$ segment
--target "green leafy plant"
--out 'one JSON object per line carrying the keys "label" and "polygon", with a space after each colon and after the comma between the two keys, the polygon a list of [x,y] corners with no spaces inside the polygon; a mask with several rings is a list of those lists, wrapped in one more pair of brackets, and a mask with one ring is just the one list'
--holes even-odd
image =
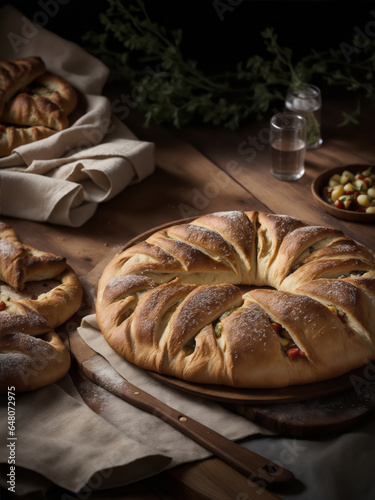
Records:
{"label": "green leafy plant", "polygon": [[[195,61],[185,57],[181,48],[183,33],[181,29],[168,31],[150,18],[142,0],[136,0],[124,4],[119,0],[108,0],[108,9],[99,16],[104,29],[101,33],[90,32],[85,34],[83,40],[86,48],[104,62],[110,69],[110,81],[120,80],[128,85],[129,89],[138,89],[135,99],[138,109],[144,114],[146,126],[149,122],[164,123],[179,127],[198,120],[202,122],[234,129],[250,116],[260,119],[277,103],[283,102],[287,87],[303,85],[318,77],[330,85],[340,86],[370,98],[375,96],[374,78],[375,66],[374,40],[359,54],[358,61],[347,63],[341,49],[313,50],[296,62],[291,49],[279,45],[277,35],[271,27],[261,33],[269,58],[254,54],[250,55],[247,60],[237,62],[232,71],[226,71],[220,74],[206,74]],[[351,113],[345,112],[342,124],[358,122],[359,109]]]}

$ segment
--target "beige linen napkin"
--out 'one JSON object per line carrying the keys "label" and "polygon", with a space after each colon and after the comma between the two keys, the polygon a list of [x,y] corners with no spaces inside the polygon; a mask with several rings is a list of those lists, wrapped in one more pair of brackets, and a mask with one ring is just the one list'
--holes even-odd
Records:
{"label": "beige linen napkin", "polygon": [[111,102],[101,94],[108,75],[108,68],[77,45],[62,38],[33,23],[8,4],[0,10],[0,59],[5,60],[38,55],[43,58],[48,70],[63,77],[75,87],[78,93],[78,106],[70,117],[70,127],[43,140],[16,148],[11,155],[0,159],[0,213],[5,215],[78,227],[85,223],[94,213],[99,203],[111,199],[131,183],[138,182],[154,172],[154,147],[152,143],[138,140],[134,135],[112,112]]}
{"label": "beige linen napkin", "polygon": [[[3,472],[0,483],[6,490],[13,485],[7,483],[13,458],[16,464],[15,479],[15,491],[18,496],[42,490],[54,483],[75,493],[91,483],[98,488],[113,487],[142,479],[160,471],[169,464],[170,458],[162,451],[153,450],[151,446],[143,445],[121,432],[89,409],[81,399],[67,375],[61,382],[30,393],[17,394],[15,408],[15,425],[14,436],[9,435],[7,422],[8,414],[7,395],[0,395],[0,428],[0,460]],[[10,450],[12,443],[14,448]]]}

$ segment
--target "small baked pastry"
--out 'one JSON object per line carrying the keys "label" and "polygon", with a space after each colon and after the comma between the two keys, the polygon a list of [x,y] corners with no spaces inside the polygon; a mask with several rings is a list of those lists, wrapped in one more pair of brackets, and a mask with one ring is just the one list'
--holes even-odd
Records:
{"label": "small baked pastry", "polygon": [[61,108],[51,101],[43,97],[35,96],[22,92],[9,101],[5,107],[1,118],[4,123],[11,124],[15,124],[19,127],[37,127],[41,126],[50,128],[53,132],[68,128],[69,123],[67,115],[63,112]]}
{"label": "small baked pastry", "polygon": [[30,87],[30,93],[34,95],[43,97],[59,106],[67,116],[73,112],[77,105],[77,93],[71,84],[61,77],[49,72],[47,72],[35,79]]}
{"label": "small baked pastry", "polygon": [[30,57],[26,58],[8,61],[0,61],[0,117],[2,114],[5,103],[9,101],[18,91],[25,87],[35,79],[46,71],[45,65],[41,58],[37,57]]}
{"label": "small baked pastry", "polygon": [[119,254],[107,265],[99,281],[96,305],[97,320],[105,339],[116,352],[141,368],[199,383],[216,384],[247,388],[274,388],[310,383],[336,377],[375,359],[375,258],[369,250],[347,237],[339,230],[321,226],[310,226],[293,217],[256,212],[232,211],[202,216],[192,222],[173,226],[156,232],[145,241],[138,243]]}
{"label": "small baked pastry", "polygon": [[74,110],[77,104],[77,95],[74,89],[67,81],[56,75],[50,73],[46,73],[35,80],[27,87],[13,97],[5,106],[1,118],[4,123],[13,124],[20,126],[41,126],[50,128],[56,131],[66,129],[69,125],[68,115]]}
{"label": "small baked pastry", "polygon": [[63,272],[66,268],[66,258],[49,253],[41,251],[20,242],[13,228],[7,224],[0,221],[0,280],[5,282],[18,291],[23,291],[26,281],[37,281],[54,278]]}
{"label": "small baked pastry", "polygon": [[0,279],[3,283],[0,286],[0,391],[4,391],[9,386],[14,386],[17,391],[32,390],[54,382],[67,373],[70,365],[70,356],[61,340],[53,330],[66,321],[78,310],[82,299],[82,285],[74,272],[66,263],[66,259],[47,252],[40,251],[19,241],[15,232],[9,225],[0,222]]}
{"label": "small baked pastry", "polygon": [[55,332],[50,332],[43,337],[35,337],[19,333],[11,333],[0,337],[0,393],[6,393],[12,386],[16,392],[22,392],[35,390],[51,384],[57,381],[68,373],[70,366],[70,355],[60,338]]}
{"label": "small baked pastry", "polygon": [[42,126],[23,127],[8,126],[0,123],[0,157],[4,157],[10,155],[14,149],[22,145],[27,144],[47,138],[56,133],[56,130]]}

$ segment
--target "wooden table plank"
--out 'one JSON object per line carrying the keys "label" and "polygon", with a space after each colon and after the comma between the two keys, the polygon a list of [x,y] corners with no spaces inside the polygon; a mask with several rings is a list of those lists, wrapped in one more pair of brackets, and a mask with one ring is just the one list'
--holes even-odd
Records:
{"label": "wooden table plank", "polygon": [[[159,475],[158,481],[169,481],[172,488],[175,487],[176,498],[181,498],[180,495],[184,495],[187,500],[235,500],[233,499],[243,500],[276,500],[281,498],[272,491],[272,486],[267,489],[261,481],[257,482],[253,482],[236,471],[217,458],[210,458],[198,463],[186,464]],[[219,478],[225,478],[225,481],[219,480]]]}

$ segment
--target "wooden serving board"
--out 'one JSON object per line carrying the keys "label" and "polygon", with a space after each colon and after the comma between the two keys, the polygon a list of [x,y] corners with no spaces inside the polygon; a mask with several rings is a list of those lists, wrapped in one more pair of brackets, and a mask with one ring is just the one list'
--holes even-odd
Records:
{"label": "wooden serving board", "polygon": [[149,373],[152,377],[167,385],[191,394],[217,401],[227,409],[262,425],[268,429],[277,433],[297,437],[315,437],[347,431],[364,420],[370,417],[375,408],[375,365],[370,364],[335,379],[313,384],[270,390],[250,390],[200,384],[194,384],[153,373]]}
{"label": "wooden serving board", "polygon": [[364,368],[360,368],[336,378],[320,382],[297,386],[290,386],[282,388],[268,389],[252,389],[231,387],[227,386],[193,383],[189,382],[169,376],[162,375],[154,372],[149,372],[152,377],[165,384],[191,394],[200,396],[220,402],[227,403],[252,405],[281,404],[285,404],[310,400],[340,393],[349,390],[353,387],[353,378],[360,379]]}
{"label": "wooden serving board", "polygon": [[[290,435],[296,437],[320,436],[332,433],[344,432],[370,416],[375,408],[375,361],[374,363],[358,369],[331,380],[305,385],[276,389],[259,390],[241,389],[204,384],[195,384],[171,377],[149,372],[150,375],[161,383],[182,391],[201,397],[217,401],[231,411],[260,424],[268,429],[284,435]],[[99,277],[106,264],[119,252],[147,238],[160,229],[191,221],[194,218],[187,218],[158,226],[130,240],[122,247],[109,251],[107,258],[83,278],[84,289],[92,294],[92,285],[97,283]]]}
{"label": "wooden serving board", "polygon": [[226,408],[262,425],[268,429],[284,435],[294,436],[299,438],[318,437],[346,432],[373,416],[375,405],[375,383],[370,383],[358,394],[353,388],[337,394],[295,403],[266,405],[261,406],[238,404],[223,404]]}

